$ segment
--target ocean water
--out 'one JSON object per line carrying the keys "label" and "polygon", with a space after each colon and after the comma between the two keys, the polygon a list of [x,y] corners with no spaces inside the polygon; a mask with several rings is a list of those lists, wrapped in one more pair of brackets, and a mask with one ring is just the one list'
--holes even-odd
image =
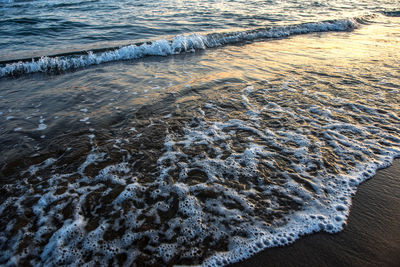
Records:
{"label": "ocean water", "polygon": [[289,244],[304,235],[319,231],[338,232],[345,227],[352,199],[360,183],[373,176],[377,169],[387,167],[400,153],[400,9],[398,1],[220,1],[216,0],[196,1],[4,1],[0,2],[0,265],[85,265],[158,266],[187,265],[221,266],[248,258],[260,250]]}

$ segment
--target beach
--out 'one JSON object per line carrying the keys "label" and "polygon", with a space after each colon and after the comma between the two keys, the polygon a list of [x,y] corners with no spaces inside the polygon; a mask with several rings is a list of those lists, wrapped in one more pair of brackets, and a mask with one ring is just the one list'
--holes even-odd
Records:
{"label": "beach", "polygon": [[398,266],[400,262],[400,229],[399,225],[400,215],[400,185],[399,181],[400,173],[400,162],[397,158],[392,166],[378,171],[372,178],[361,184],[354,198],[347,224],[343,231],[336,234],[318,233],[303,237],[287,247],[270,248],[253,256],[249,259],[230,266],[394,266]]}

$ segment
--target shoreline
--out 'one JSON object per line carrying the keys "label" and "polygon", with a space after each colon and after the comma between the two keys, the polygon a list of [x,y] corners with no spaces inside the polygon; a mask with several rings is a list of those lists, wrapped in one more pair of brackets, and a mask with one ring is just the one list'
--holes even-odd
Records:
{"label": "shoreline", "polygon": [[400,159],[394,159],[393,164],[387,168],[378,170],[374,176],[360,185],[353,200],[346,227],[341,232],[334,234],[320,232],[302,237],[288,246],[268,248],[246,260],[228,266],[237,267],[246,266],[250,267],[259,266],[399,266],[400,262]]}

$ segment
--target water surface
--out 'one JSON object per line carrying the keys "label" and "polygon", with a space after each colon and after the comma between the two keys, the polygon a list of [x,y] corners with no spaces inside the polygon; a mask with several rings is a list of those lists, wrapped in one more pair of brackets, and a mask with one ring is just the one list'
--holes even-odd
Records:
{"label": "water surface", "polygon": [[[345,18],[340,15],[375,9],[369,4],[355,9],[340,2],[336,12],[331,4],[315,8],[333,11],[319,17],[317,12],[307,19],[299,8],[290,17],[294,22],[257,19],[253,11],[264,12],[257,3],[236,1],[229,8],[251,14],[258,26],[269,26],[262,29],[252,29],[248,18],[235,32],[227,24],[228,18],[212,10],[228,8],[224,1],[199,3],[226,26],[210,26],[213,30],[228,29],[228,36],[218,32],[219,41],[240,36],[245,38],[204,49],[195,46],[163,56],[148,56],[56,70],[11,73],[0,79],[0,142],[1,146],[0,243],[0,265],[82,265],[145,265],[201,264],[213,266],[235,262],[268,247],[289,244],[305,234],[318,231],[337,232],[345,227],[352,198],[359,184],[400,155],[400,119],[399,18],[392,14]],[[22,2],[2,2],[3,10],[33,6],[50,13],[55,2],[40,1]],[[97,8],[100,19],[105,7],[123,5],[112,0],[62,5],[60,12],[65,8]],[[176,2],[158,2],[152,9],[151,2],[143,6],[142,15],[162,10]],[[205,41],[214,36],[204,27],[205,33],[184,39]],[[286,33],[276,40],[264,34]],[[119,16],[110,16],[103,25],[111,24]],[[78,34],[71,37],[67,42],[75,46]],[[297,5],[270,1],[271,8],[277,5]],[[73,60],[75,55],[68,55],[56,60]],[[180,22],[181,28],[172,26],[180,33],[186,31]],[[163,49],[172,43],[159,43]],[[87,18],[84,23],[91,24],[93,18]],[[173,8],[174,17],[180,8]],[[97,11],[86,15],[95,17]],[[95,32],[88,29],[87,36]],[[23,49],[34,47],[26,44]]]}

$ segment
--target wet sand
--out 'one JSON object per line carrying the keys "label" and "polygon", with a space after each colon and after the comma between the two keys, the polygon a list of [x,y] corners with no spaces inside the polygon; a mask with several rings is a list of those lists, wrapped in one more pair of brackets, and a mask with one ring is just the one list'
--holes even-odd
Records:
{"label": "wet sand", "polygon": [[353,199],[353,203],[347,225],[343,231],[336,234],[318,233],[301,238],[289,246],[267,249],[249,259],[231,266],[339,266],[400,266],[400,160],[396,159],[391,167],[378,171],[374,177],[365,182],[360,186],[356,195]]}

